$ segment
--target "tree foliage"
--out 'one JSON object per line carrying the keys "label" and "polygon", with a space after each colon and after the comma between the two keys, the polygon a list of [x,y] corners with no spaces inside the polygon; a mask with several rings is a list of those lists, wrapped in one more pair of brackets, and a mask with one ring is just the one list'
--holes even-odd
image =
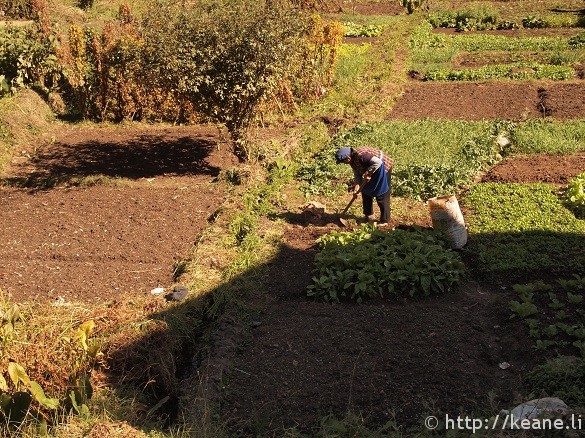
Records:
{"label": "tree foliage", "polygon": [[203,2],[190,3],[187,8],[171,0],[157,3],[145,16],[142,27],[145,44],[144,54],[150,77],[155,78],[163,88],[173,89],[178,96],[192,103],[195,109],[207,119],[224,124],[230,133],[235,145],[235,153],[242,159],[247,158],[246,131],[257,113],[259,105],[287,74],[295,63],[304,41],[305,24],[302,14],[282,1],[258,1],[246,0]]}

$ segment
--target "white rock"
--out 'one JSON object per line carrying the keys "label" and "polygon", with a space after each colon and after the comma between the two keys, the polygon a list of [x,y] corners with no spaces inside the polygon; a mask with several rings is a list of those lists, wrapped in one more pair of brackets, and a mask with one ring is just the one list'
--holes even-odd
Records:
{"label": "white rock", "polygon": [[511,143],[509,139],[503,135],[501,134],[497,136],[496,141],[497,142],[499,146],[503,148],[507,146]]}

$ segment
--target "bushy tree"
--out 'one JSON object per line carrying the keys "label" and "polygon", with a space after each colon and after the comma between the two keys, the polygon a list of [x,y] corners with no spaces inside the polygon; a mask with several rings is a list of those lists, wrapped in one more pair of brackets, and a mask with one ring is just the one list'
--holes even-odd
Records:
{"label": "bushy tree", "polygon": [[248,156],[246,133],[262,101],[294,66],[303,45],[306,23],[301,12],[287,4],[286,0],[226,0],[190,2],[187,6],[174,0],[158,1],[151,12],[145,14],[142,25],[145,46],[144,57],[149,76],[161,86],[171,89],[182,99],[187,99],[201,115],[208,119],[225,125],[232,138],[236,155],[244,161]]}

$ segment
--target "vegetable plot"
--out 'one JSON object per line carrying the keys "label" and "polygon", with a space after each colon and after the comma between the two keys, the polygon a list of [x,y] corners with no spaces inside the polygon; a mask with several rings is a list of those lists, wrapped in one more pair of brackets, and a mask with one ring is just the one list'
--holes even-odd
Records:
{"label": "vegetable plot", "polygon": [[397,229],[387,232],[381,231],[370,225],[365,225],[361,228],[350,232],[333,232],[321,237],[318,241],[322,249],[315,259],[316,267],[312,285],[308,286],[308,295],[330,302],[336,303],[347,298],[361,303],[364,299],[388,296],[426,296],[447,291],[457,284],[462,273],[463,265],[458,254],[450,249],[446,241],[435,232],[415,227],[411,230]]}

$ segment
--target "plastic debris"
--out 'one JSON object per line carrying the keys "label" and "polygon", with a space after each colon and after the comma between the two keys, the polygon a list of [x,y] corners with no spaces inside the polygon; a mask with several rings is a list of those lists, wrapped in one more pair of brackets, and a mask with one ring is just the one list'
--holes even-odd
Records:
{"label": "plastic debris", "polygon": [[153,289],[149,292],[153,295],[158,295],[162,294],[165,290],[164,287],[157,287]]}
{"label": "plastic debris", "polygon": [[500,415],[511,415],[515,419],[521,420],[526,419],[533,419],[545,417],[555,417],[567,415],[571,413],[571,411],[564,401],[555,397],[544,397],[546,398],[534,399],[517,406],[513,409],[511,411],[505,410],[500,411]]}

